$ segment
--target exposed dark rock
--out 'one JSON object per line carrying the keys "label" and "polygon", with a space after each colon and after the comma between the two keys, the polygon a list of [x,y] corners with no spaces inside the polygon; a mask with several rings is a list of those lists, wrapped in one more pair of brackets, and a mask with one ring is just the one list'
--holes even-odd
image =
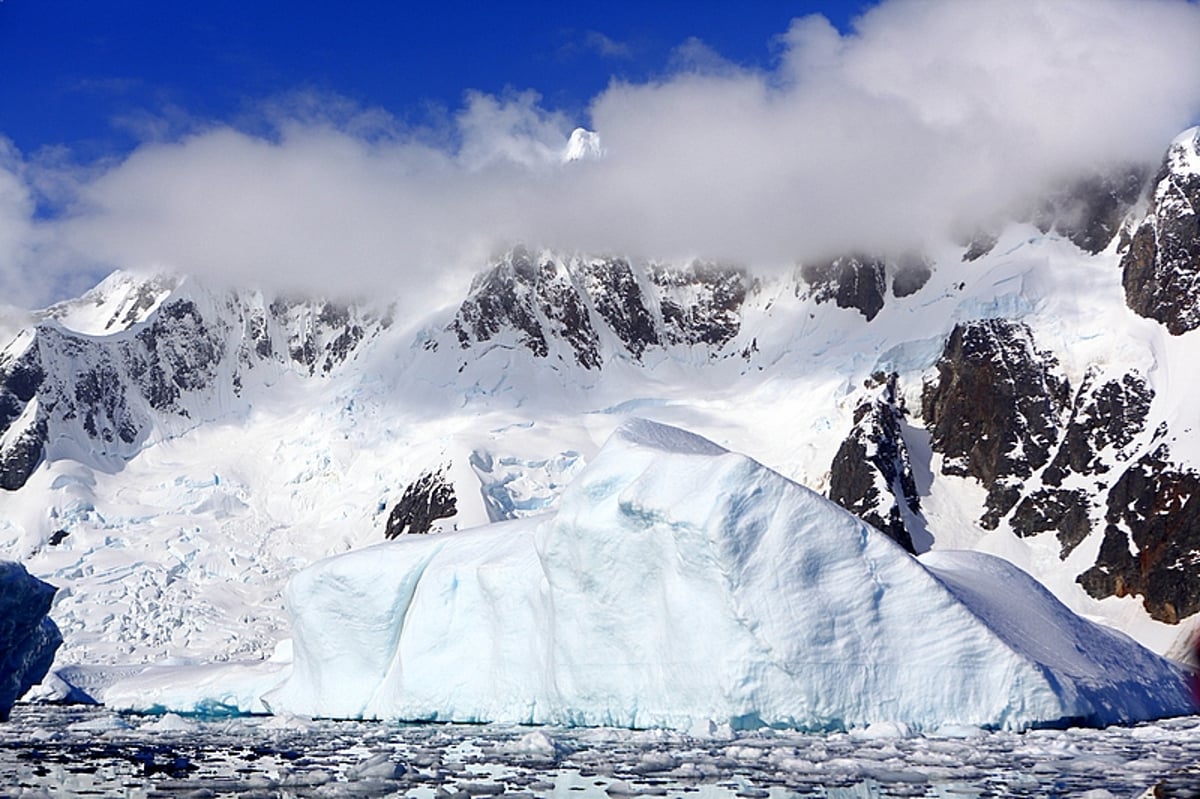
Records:
{"label": "exposed dark rock", "polygon": [[327,356],[323,363],[322,370],[327,373],[345,361],[363,339],[365,332],[361,326],[356,324],[347,324],[341,332],[325,348]]}
{"label": "exposed dark rock", "polygon": [[318,315],[318,322],[323,325],[329,328],[344,328],[349,324],[350,318],[349,309],[344,305],[331,302],[324,302]]}
{"label": "exposed dark rock", "polygon": [[593,327],[585,304],[566,271],[560,272],[555,261],[545,260],[539,268],[536,292],[543,318],[547,321],[550,333],[567,342],[572,348],[577,363],[587,369],[598,369],[602,365],[597,334]]}
{"label": "exposed dark rock", "polygon": [[607,325],[617,336],[632,356],[639,360],[647,347],[661,344],[654,321],[630,263],[621,259],[586,262],[582,271],[587,289],[598,313]]}
{"label": "exposed dark rock", "polygon": [[37,360],[36,343],[26,355],[15,362],[4,378],[3,385],[5,391],[12,393],[21,403],[27,403],[35,396],[45,377],[44,372]]}
{"label": "exposed dark rock", "polygon": [[152,322],[137,333],[135,338],[142,348],[124,347],[124,355],[130,362],[143,394],[156,410],[173,410],[181,391],[195,391],[213,384],[217,367],[225,354],[221,338],[217,332],[208,328],[197,306],[189,300],[180,299],[163,304]]}
{"label": "exposed dark rock", "polygon": [[922,407],[934,450],[944,455],[942,470],[945,474],[974,477],[989,490],[981,525],[992,530],[1020,499],[1023,482],[1047,462],[1059,436],[1060,420],[1068,402],[1069,386],[1055,374],[1056,360],[1037,349],[1028,328],[1021,323],[996,319],[957,324],[948,339],[937,365],[937,379],[924,387]]}
{"label": "exposed dark rock", "polygon": [[1114,459],[1123,460],[1128,457],[1125,450],[1144,429],[1153,395],[1144,378],[1135,373],[1124,374],[1119,380],[1111,380],[1096,386],[1097,372],[1091,371],[1085,376],[1077,395],[1061,446],[1042,476],[1045,483],[1059,487],[1066,474],[1097,475],[1107,472],[1109,467],[1099,455],[1111,446],[1115,451]]}
{"label": "exposed dark rock", "polygon": [[152,309],[163,295],[175,287],[175,281],[169,278],[157,277],[143,283],[136,288],[131,297],[127,298],[124,304],[116,309],[105,326],[106,330],[127,328],[138,321],[145,313]]}
{"label": "exposed dark rock", "polygon": [[274,347],[271,337],[268,323],[265,314],[257,309],[253,309],[246,319],[246,337],[252,343],[254,352],[260,359],[265,360],[271,358],[274,353]]}
{"label": "exposed dark rock", "polygon": [[453,484],[445,477],[448,464],[439,470],[424,473],[406,487],[399,502],[392,509],[385,528],[385,538],[393,539],[403,534],[420,534],[429,533],[435,520],[452,517],[457,513],[456,500]]}
{"label": "exposed dark rock", "polygon": [[1084,540],[1091,531],[1090,508],[1087,494],[1083,490],[1041,489],[1024,497],[1016,507],[1010,519],[1011,528],[1019,536],[1028,537],[1052,530],[1056,532],[1060,545],[1060,558],[1065,559],[1076,546]]}
{"label": "exposed dark rock", "polygon": [[650,279],[659,290],[659,303],[663,326],[664,343],[693,345],[704,344],[719,348],[738,335],[741,325],[741,309],[750,287],[745,271],[703,262],[693,262],[686,270],[660,266],[652,267],[649,272]]}
{"label": "exposed dark rock", "polygon": [[1156,178],[1150,207],[1146,216],[1137,227],[1121,263],[1127,305],[1139,315],[1162,322],[1172,334],[1179,335],[1200,326],[1200,173],[1195,165],[1200,159],[1200,128],[1190,136],[1181,138],[1172,145]]}
{"label": "exposed dark rock", "polygon": [[964,262],[972,262],[990,253],[997,243],[999,238],[995,234],[981,231],[975,234],[967,244],[961,260]]}
{"label": "exposed dark rock", "polygon": [[[240,368],[268,361],[284,365],[271,342],[287,339],[293,356],[313,374],[318,364],[326,373],[351,356],[379,322],[368,315],[342,305],[277,299],[265,307],[261,297],[199,295],[167,298],[142,321],[120,334],[109,336],[80,335],[51,320],[38,325],[25,349],[0,361],[0,436],[6,436],[0,456],[0,487],[10,490],[20,489],[41,460],[46,439],[83,434],[101,464],[114,465],[134,455],[157,417],[187,417],[195,401],[182,402],[187,395],[216,395],[224,361],[231,357]],[[124,308],[138,316],[159,300],[163,285],[157,284],[144,291],[134,290]],[[235,393],[241,388],[242,372],[233,367],[227,374]],[[27,414],[20,435],[9,429]],[[36,416],[28,404],[36,398]]]}
{"label": "exposed dark rock", "polygon": [[892,279],[892,292],[895,297],[900,298],[914,294],[926,285],[932,274],[932,263],[922,256],[908,256],[898,260],[896,264]]}
{"label": "exposed dark rock", "polygon": [[472,282],[468,298],[461,305],[452,326],[462,347],[466,349],[476,342],[488,341],[505,330],[513,330],[519,333],[521,342],[537,357],[547,357],[548,351],[547,342],[528,295],[536,282],[536,274],[530,254],[523,248],[517,248],[503,261],[488,271],[477,276]]}
{"label": "exposed dark rock", "polygon": [[329,374],[348,360],[357,352],[361,343],[374,333],[390,324],[390,320],[382,320],[360,309],[336,302],[317,302],[301,299],[276,298],[265,308],[255,305],[244,307],[237,301],[230,311],[241,315],[241,323],[246,344],[238,352],[239,362],[251,368],[255,363],[273,359],[277,341],[284,345],[287,360],[312,375]]}
{"label": "exposed dark rock", "polygon": [[1200,611],[1200,474],[1170,463],[1168,447],[1161,445],[1132,464],[1113,487],[1108,496],[1105,532],[1096,564],[1078,577],[1078,581],[1092,597],[1139,595],[1152,618],[1173,624]]}
{"label": "exposed dark rock", "polygon": [[673,344],[706,345],[717,350],[739,334],[741,323],[741,308],[752,286],[743,270],[697,262],[683,268],[651,264],[645,267],[644,277],[637,274],[629,262],[621,259],[543,259],[537,264],[526,249],[516,248],[488,271],[478,276],[450,326],[463,350],[508,333],[537,357],[548,357],[554,341],[568,345],[578,365],[595,370],[603,365],[599,329],[608,328],[635,359],[640,360],[648,347]]}
{"label": "exposed dark rock", "polygon": [[890,274],[892,295],[899,298],[914,294],[924,286],[932,275],[932,263],[922,256],[910,254],[891,261],[862,254],[853,254],[821,262],[802,264],[799,275],[809,287],[809,294],[818,304],[833,300],[838,307],[856,309],[870,321],[878,314],[885,304]]}
{"label": "exposed dark rock", "polygon": [[31,687],[42,680],[51,666],[55,652],[63,640],[58,628],[47,616],[56,591],[54,587],[30,575],[21,564],[9,561],[0,561],[0,721],[7,721],[13,704]]}
{"label": "exposed dark rock", "polygon": [[1065,236],[1082,249],[1093,254],[1103,251],[1117,235],[1122,223],[1142,195],[1150,170],[1138,165],[1128,165],[1105,174],[1089,176],[1078,180],[1046,200],[1035,215],[1034,222],[1044,233],[1052,229]]}
{"label": "exposed dark rock", "polygon": [[0,435],[7,431],[9,427],[19,416],[29,401],[33,399],[45,378],[44,371],[40,364],[40,353],[38,343],[35,339],[24,352],[0,372]]}
{"label": "exposed dark rock", "polygon": [[801,267],[801,276],[811,288],[812,296],[818,303],[833,300],[841,308],[854,308],[864,315],[868,321],[872,320],[884,306],[886,290],[886,267],[883,260],[862,255],[848,255],[824,262],[805,264]]}
{"label": "exposed dark rock", "polygon": [[[1054,530],[1060,542],[1060,557],[1065,559],[1091,532],[1093,511],[1088,492],[1078,488],[1066,489],[1061,487],[1069,475],[1094,477],[1107,473],[1112,465],[1129,458],[1127,450],[1144,428],[1153,394],[1140,374],[1132,373],[1100,383],[1098,370],[1093,369],[1086,374],[1077,393],[1059,446],[1052,460],[1041,473],[1041,481],[1045,487],[1030,491],[1022,497],[1010,519],[1010,525],[1018,536],[1031,536]],[[1095,490],[1104,491],[1106,482],[1097,482]]]}
{"label": "exposed dark rock", "polygon": [[867,387],[878,389],[874,395],[861,401],[854,411],[852,429],[839,448],[831,467],[829,498],[885,533],[911,553],[915,551],[911,534],[907,527],[902,506],[912,514],[920,513],[920,505],[907,449],[901,434],[901,423],[905,413],[902,400],[897,393],[897,374],[877,375]]}
{"label": "exposed dark rock", "polygon": [[48,432],[47,424],[44,418],[39,418],[34,424],[6,443],[0,451],[0,488],[11,491],[16,490],[23,486],[41,461]]}

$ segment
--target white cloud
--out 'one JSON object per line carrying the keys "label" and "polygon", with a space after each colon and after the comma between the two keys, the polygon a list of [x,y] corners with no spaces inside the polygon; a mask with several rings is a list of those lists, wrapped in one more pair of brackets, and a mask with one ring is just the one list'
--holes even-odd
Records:
{"label": "white cloud", "polygon": [[584,47],[606,58],[617,59],[628,59],[633,57],[633,49],[629,44],[615,40],[603,33],[594,30],[585,32],[582,42]]}
{"label": "white cloud", "polygon": [[[313,100],[304,112],[276,109],[275,128],[266,136],[221,126],[170,141],[147,144],[102,174],[80,179],[72,213],[50,226],[57,243],[76,252],[76,260],[142,268],[158,267],[321,290],[406,292],[462,267],[476,269],[499,243],[510,241],[661,257],[701,255],[772,264],[854,248],[908,248],[927,238],[989,219],[1072,174],[1127,160],[1157,161],[1170,138],[1200,114],[1200,9],[1194,4],[1153,0],[1058,0],[1054,2],[889,0],[863,16],[854,35],[841,36],[821,17],[800,18],[778,39],[779,61],[768,73],[737,68],[695,42],[680,49],[673,72],[646,84],[615,83],[592,101],[592,126],[601,133],[605,159],[561,165],[558,157],[575,122],[543,106],[533,92],[497,98],[472,92],[445,137],[405,129],[380,112],[320,113],[329,98]],[[0,237],[0,253],[20,249],[32,230],[17,182],[16,201],[0,199]]]}
{"label": "white cloud", "polygon": [[32,273],[35,237],[34,226],[34,198],[24,175],[24,164],[18,152],[7,139],[0,138],[0,305],[25,305],[41,299],[31,285],[36,282]]}

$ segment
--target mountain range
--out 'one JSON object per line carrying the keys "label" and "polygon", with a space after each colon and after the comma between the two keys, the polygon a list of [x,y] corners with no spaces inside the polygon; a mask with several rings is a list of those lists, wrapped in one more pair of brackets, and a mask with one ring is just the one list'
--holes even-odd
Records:
{"label": "mountain range", "polygon": [[[1194,370],[1200,309],[1200,128],[1176,137],[1160,165],[1129,165],[1071,182],[1019,217],[918,253],[847,253],[782,270],[698,259],[674,262],[516,246],[500,254],[450,301],[414,316],[397,297],[340,302],[209,283],[200,276],[113,274],[86,295],[37,312],[5,311],[0,382],[0,554],[61,589],[51,614],[64,635],[57,663],[119,664],[176,658],[218,660],[267,654],[286,633],[282,590],[290,575],[324,557],[405,535],[428,535],[546,512],[622,421],[639,416],[695,431],[835,500],[910,550],[973,549],[1003,556],[1036,577],[1072,610],[1118,628],[1158,652],[1181,657],[1200,617],[1200,451]],[[595,140],[580,138],[580,150],[601,153]]]}

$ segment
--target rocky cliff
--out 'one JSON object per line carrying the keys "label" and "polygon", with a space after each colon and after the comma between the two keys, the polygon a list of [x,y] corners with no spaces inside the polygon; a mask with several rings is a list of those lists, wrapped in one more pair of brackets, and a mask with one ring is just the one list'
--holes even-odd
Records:
{"label": "rocky cliff", "polygon": [[1136,226],[1121,262],[1126,299],[1129,307],[1139,314],[1163,323],[1173,335],[1181,335],[1200,326],[1200,128],[1192,128],[1173,142],[1155,179],[1148,211]]}

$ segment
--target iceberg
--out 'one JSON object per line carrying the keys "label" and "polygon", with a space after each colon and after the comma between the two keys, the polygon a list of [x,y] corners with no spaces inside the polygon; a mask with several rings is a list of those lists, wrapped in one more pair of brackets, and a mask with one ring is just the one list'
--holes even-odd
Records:
{"label": "iceberg", "polygon": [[841,730],[893,723],[921,731],[968,726],[1009,729],[1071,724],[1105,725],[1189,713],[1191,706],[1183,671],[1124,636],[1075,616],[1034,580],[1004,560],[976,553],[935,552],[915,559],[884,535],[829,501],[752,460],[690,433],[648,421],[625,422],[565,491],[554,514],[455,532],[411,537],[323,560],[292,578],[285,596],[293,618],[294,662],[290,673],[261,699],[272,712],[327,717],[676,728],[686,730],[713,723],[740,728],[771,725],[807,730]]}
{"label": "iceberg", "polygon": [[0,561],[0,721],[7,721],[13,704],[33,686],[41,681],[51,666],[55,653],[62,640],[58,627],[47,616],[56,591],[54,587],[30,575],[21,564],[10,561]]}

